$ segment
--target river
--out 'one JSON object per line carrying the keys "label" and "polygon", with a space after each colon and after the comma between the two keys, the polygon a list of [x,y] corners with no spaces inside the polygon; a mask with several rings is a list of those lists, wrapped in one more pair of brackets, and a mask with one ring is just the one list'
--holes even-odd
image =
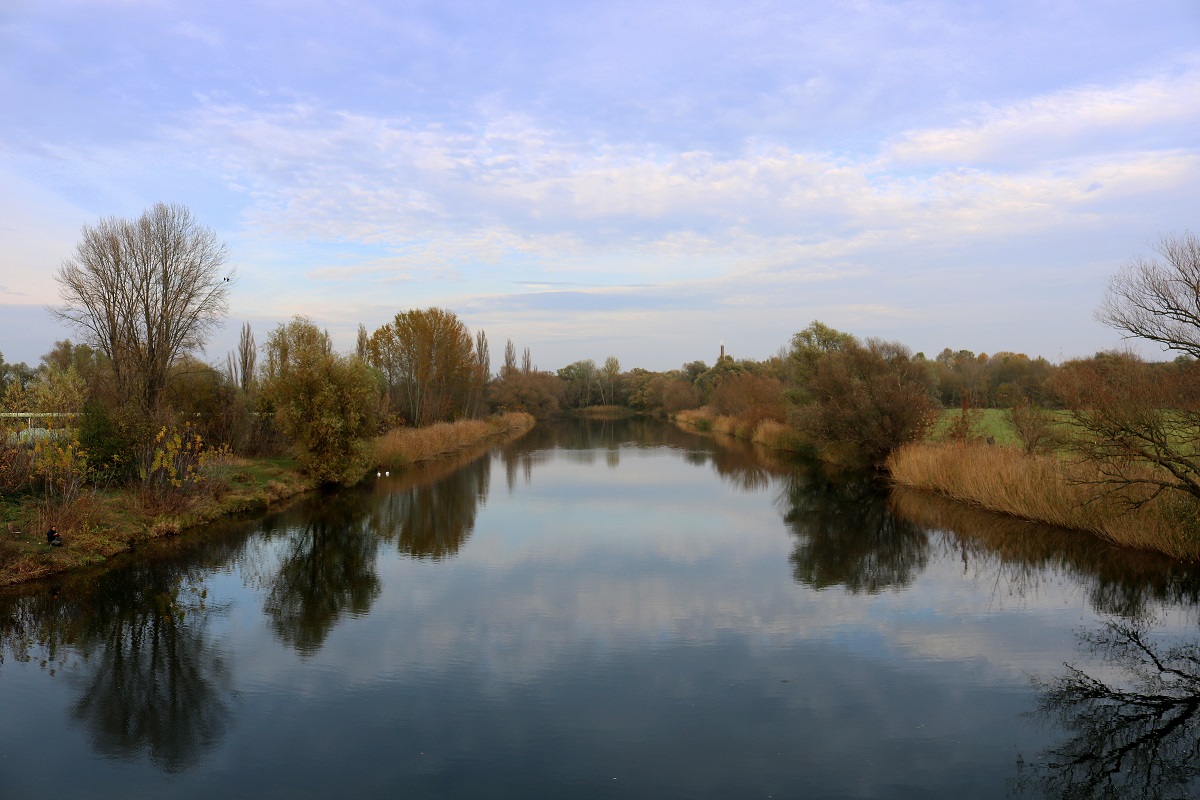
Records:
{"label": "river", "polygon": [[538,427],[521,440],[449,463],[368,480],[354,489],[309,498],[279,513],[226,523],[119,559],[110,568],[0,595],[0,798],[254,797],[571,798],[785,798],[1191,797],[1200,794],[1196,748],[1200,734],[1200,583],[1196,570],[1078,535],[974,512],[910,493],[891,495],[870,477],[772,457],[740,442],[688,434],[656,421],[574,421]]}

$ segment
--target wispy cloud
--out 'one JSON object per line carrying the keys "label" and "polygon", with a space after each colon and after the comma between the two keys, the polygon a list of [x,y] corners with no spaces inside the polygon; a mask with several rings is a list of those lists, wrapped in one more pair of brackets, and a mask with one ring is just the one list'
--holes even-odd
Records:
{"label": "wispy cloud", "polygon": [[0,281],[38,303],[54,298],[51,269],[72,247],[80,225],[105,214],[132,215],[159,199],[185,202],[230,241],[241,276],[233,312],[256,318],[307,313],[351,334],[358,323],[377,324],[402,307],[443,304],[485,325],[544,340],[654,342],[659,365],[673,363],[703,330],[742,331],[768,353],[811,318],[890,337],[1023,336],[1000,346],[1039,352],[1038,341],[1087,340],[1086,351],[1104,346],[1090,312],[1103,277],[1160,230],[1194,226],[1200,165],[1200,19],[1189,0],[1161,0],[1150,7],[1022,0],[1008,5],[889,0],[845,4],[700,0],[687,6],[625,0],[601,4],[451,0],[436,5],[312,2],[193,5],[49,0],[23,7],[0,23],[0,101],[8,113],[0,142],[0,217],[16,221],[0,249]]}
{"label": "wispy cloud", "polygon": [[969,110],[962,122],[954,126],[904,132],[894,138],[884,153],[884,164],[926,164],[1003,165],[1043,163],[1059,159],[1073,160],[1085,155],[1174,147],[1188,131],[1200,129],[1200,70],[1195,65],[1166,74],[1112,86],[1094,86],[1067,89],[1000,106],[984,104]]}

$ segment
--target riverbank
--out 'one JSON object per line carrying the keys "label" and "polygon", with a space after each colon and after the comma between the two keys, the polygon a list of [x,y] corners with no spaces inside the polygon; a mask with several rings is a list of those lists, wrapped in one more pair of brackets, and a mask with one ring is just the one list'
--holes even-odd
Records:
{"label": "riverbank", "polygon": [[748,420],[740,417],[719,415],[706,406],[701,408],[681,411],[670,417],[673,422],[686,430],[702,433],[717,433],[749,441],[770,449],[792,452],[801,452],[810,449],[789,425],[775,420]]}
{"label": "riverbank", "polygon": [[1112,491],[1094,465],[1067,461],[1058,456],[1026,454],[1014,447],[992,446],[980,443],[922,442],[904,446],[890,456],[885,466],[896,485],[929,492],[987,510],[1089,533],[1123,547],[1158,552],[1183,561],[1200,561],[1200,504],[1178,492],[1166,492],[1155,496],[1134,490]]}
{"label": "riverbank", "polygon": [[[211,479],[200,484],[195,492],[177,499],[170,509],[148,507],[135,487],[84,493],[67,507],[48,509],[33,498],[7,510],[10,521],[0,533],[0,586],[9,586],[73,570],[97,566],[116,554],[127,552],[148,541],[175,535],[224,517],[265,511],[316,489],[315,481],[301,473],[291,458],[258,459],[231,458]],[[412,429],[397,429],[373,440],[373,464],[388,470],[455,457],[470,449],[491,442],[517,438],[535,426],[534,417],[521,413],[511,413],[485,420],[467,420]],[[50,524],[56,524],[67,545],[51,548],[44,535]]]}
{"label": "riverbank", "polygon": [[[1016,442],[1011,430],[1001,436],[998,411],[988,415],[979,414],[975,426],[1001,444],[989,445],[978,439],[963,442],[926,440],[901,447],[883,465],[895,485],[933,494],[989,511],[1087,533],[1122,547],[1159,553],[1181,561],[1200,562],[1200,504],[1175,491],[1154,497],[1131,490],[1112,492],[1094,466],[1070,462],[1059,456],[1027,454],[1003,442]],[[684,429],[702,433],[717,433],[753,442],[773,450],[805,451],[801,437],[784,424],[768,420],[755,423],[735,417],[715,415],[708,407],[677,413],[672,420]],[[946,412],[935,435],[944,435],[959,412]]]}

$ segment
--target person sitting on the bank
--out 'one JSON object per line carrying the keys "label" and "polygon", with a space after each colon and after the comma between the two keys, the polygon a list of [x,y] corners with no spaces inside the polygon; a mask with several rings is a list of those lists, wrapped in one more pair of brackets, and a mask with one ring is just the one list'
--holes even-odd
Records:
{"label": "person sitting on the bank", "polygon": [[46,535],[48,544],[52,546],[63,546],[63,541],[55,525],[51,525]]}

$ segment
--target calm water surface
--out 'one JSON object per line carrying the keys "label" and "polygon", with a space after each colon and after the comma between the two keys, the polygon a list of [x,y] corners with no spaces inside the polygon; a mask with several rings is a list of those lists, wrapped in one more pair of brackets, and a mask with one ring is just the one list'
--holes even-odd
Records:
{"label": "calm water surface", "polygon": [[748,448],[645,422],[575,422],[538,428],[519,442],[452,464],[387,478],[149,551],[112,570],[0,597],[0,798],[425,797],[1197,797],[1200,684],[1196,574],[1164,560],[1123,553],[1083,538],[882,491],[867,478],[763,459]]}

